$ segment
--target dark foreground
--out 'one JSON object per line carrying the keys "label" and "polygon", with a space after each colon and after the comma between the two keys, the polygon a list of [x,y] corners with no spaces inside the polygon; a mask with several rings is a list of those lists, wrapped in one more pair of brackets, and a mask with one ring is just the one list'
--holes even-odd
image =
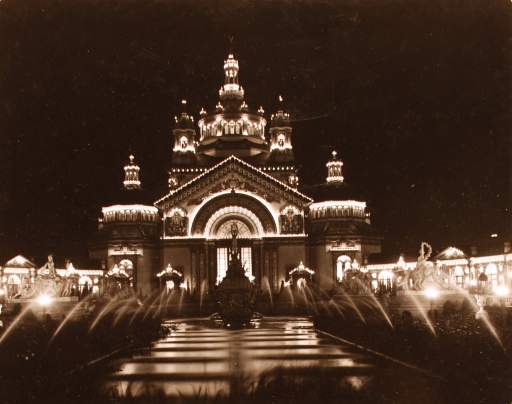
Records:
{"label": "dark foreground", "polygon": [[268,317],[253,322],[250,328],[239,330],[227,330],[207,319],[194,319],[165,322],[170,331],[169,335],[152,344],[150,348],[113,363],[115,371],[109,376],[107,384],[115,397],[143,398],[148,396],[169,397],[169,401],[186,399],[219,400],[282,402],[307,402],[320,399],[332,402],[392,402],[409,403],[413,401],[428,403],[440,402],[440,385],[438,380],[337,341],[316,331],[310,318],[292,317]]}
{"label": "dark foreground", "polygon": [[[432,334],[422,321],[408,316],[392,317],[393,328],[387,325],[377,311],[364,312],[364,322],[346,310],[337,314],[316,312],[313,317],[265,317],[252,323],[250,328],[229,331],[210,319],[163,320],[161,311],[141,306],[131,299],[91,302],[79,315],[64,324],[47,317],[39,318],[27,313],[5,338],[5,326],[0,337],[0,403],[135,403],[216,402],[310,403],[320,400],[325,403],[511,403],[512,385],[508,378],[512,371],[509,353],[512,340],[510,313],[503,309],[488,312],[500,337],[501,346],[481,321],[462,309],[446,310],[431,318],[436,334]],[[328,331],[333,337],[318,330]]]}

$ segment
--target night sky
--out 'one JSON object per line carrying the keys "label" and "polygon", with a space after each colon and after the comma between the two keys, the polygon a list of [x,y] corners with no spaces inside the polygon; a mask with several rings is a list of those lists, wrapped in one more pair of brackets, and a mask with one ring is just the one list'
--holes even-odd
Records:
{"label": "night sky", "polygon": [[141,165],[143,186],[155,199],[165,191],[170,160],[172,117],[180,111],[180,99],[186,98],[195,117],[202,106],[210,110],[215,105],[223,78],[222,65],[234,36],[233,50],[240,63],[240,77],[249,107],[263,106],[268,114],[274,111],[279,93],[294,120],[294,149],[303,185],[324,181],[326,160],[334,147],[343,159],[345,180],[366,193],[376,228],[384,237],[384,254],[390,257],[401,252],[415,253],[421,240],[429,241],[437,251],[449,245],[466,246],[488,243],[491,233],[498,233],[497,245],[510,238],[512,197],[511,168],[511,1],[477,0],[246,1],[4,0],[0,4],[0,262],[20,253],[40,261],[49,250],[55,252],[59,264],[68,256],[79,266],[87,263],[87,242],[94,235],[101,206],[114,200],[121,186],[123,165],[132,151]]}

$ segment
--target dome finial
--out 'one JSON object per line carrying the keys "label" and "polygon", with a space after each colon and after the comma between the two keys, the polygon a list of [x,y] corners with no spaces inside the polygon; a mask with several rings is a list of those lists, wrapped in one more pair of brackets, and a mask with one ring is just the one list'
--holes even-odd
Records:
{"label": "dome finial", "polygon": [[221,100],[228,99],[234,99],[243,100],[244,96],[244,91],[242,87],[239,83],[239,65],[232,52],[230,52],[227,59],[224,62],[224,73],[225,77],[224,84],[219,91],[219,95]]}
{"label": "dome finial", "polygon": [[175,128],[188,129],[186,128],[190,129],[193,128],[193,122],[194,120],[192,116],[188,114],[187,109],[187,104],[188,104],[186,99],[182,99],[180,102],[181,107],[181,111],[180,115],[174,118],[175,120]]}
{"label": "dome finial", "polygon": [[278,95],[277,99],[278,99],[277,111],[275,113],[271,115],[272,126],[289,126],[290,124],[290,117],[289,113],[285,112],[284,105],[284,99],[282,95]]}
{"label": "dome finial", "polygon": [[327,170],[327,176],[326,181],[329,183],[341,183],[345,180],[342,174],[342,170],[343,162],[339,159],[337,157],[338,154],[336,150],[331,151],[332,157],[326,164]]}
{"label": "dome finial", "polygon": [[135,162],[135,157],[132,153],[129,156],[129,162],[125,167],[124,165],[125,177],[123,184],[124,188],[127,190],[141,189],[141,183],[139,178],[139,174],[140,168]]}

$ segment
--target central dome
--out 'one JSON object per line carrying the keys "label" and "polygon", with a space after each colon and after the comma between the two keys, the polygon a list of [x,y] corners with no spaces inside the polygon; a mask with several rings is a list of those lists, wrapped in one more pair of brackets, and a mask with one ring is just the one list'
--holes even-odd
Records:
{"label": "central dome", "polygon": [[219,91],[219,100],[214,111],[208,113],[203,109],[200,113],[200,119],[198,123],[200,134],[200,141],[198,147],[199,152],[208,156],[224,158],[234,154],[241,157],[248,157],[268,153],[268,146],[265,136],[266,121],[263,115],[264,111],[261,107],[256,111],[251,111],[244,99],[244,91],[239,82],[239,67],[238,62],[231,53],[224,62],[224,70],[225,80]]}

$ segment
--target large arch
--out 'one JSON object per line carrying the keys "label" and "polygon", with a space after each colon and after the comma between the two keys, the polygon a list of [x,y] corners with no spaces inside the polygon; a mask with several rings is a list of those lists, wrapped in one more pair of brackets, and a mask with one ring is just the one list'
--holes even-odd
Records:
{"label": "large arch", "polygon": [[255,213],[250,210],[240,206],[226,206],[216,211],[209,219],[204,228],[204,236],[208,238],[223,238],[219,233],[223,233],[221,229],[225,227],[225,223],[229,221],[235,220],[245,229],[246,237],[261,237],[265,235],[265,230],[260,220]]}
{"label": "large arch", "polygon": [[225,209],[232,210],[231,215],[243,217],[244,215],[253,224],[258,233],[269,234],[277,234],[277,227],[274,218],[270,212],[260,201],[246,194],[232,192],[223,194],[213,198],[204,204],[194,217],[191,226],[191,235],[201,235],[205,234],[205,230],[210,229],[215,222],[211,220],[216,214],[220,217],[221,213],[225,216],[231,214]]}

